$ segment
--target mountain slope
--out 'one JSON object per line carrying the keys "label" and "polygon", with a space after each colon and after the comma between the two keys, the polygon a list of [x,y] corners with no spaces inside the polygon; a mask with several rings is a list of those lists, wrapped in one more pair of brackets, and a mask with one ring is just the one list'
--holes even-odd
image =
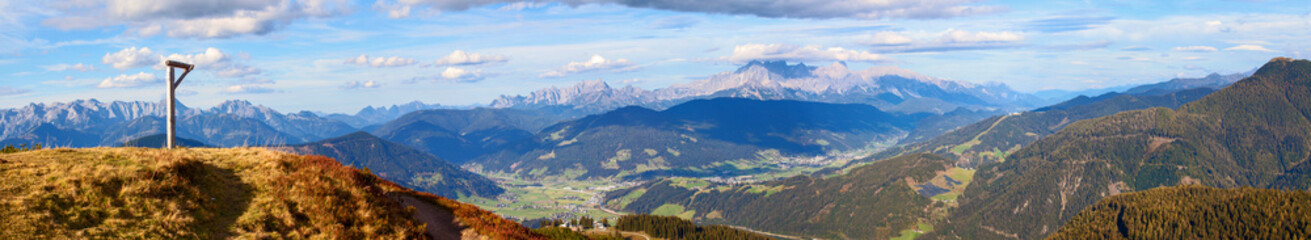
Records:
{"label": "mountain slope", "polygon": [[1311,161],[1311,99],[1311,66],[1311,61],[1276,58],[1262,67],[1252,76],[1176,110],[1157,108],[1125,112],[1105,117],[1077,122],[1062,130],[1014,153],[1006,162],[981,167],[975,176],[976,183],[969,186],[960,200],[962,206],[953,213],[953,221],[938,232],[947,237],[1036,239],[1052,233],[1081,210],[1104,197],[1126,192],[1187,183],[1224,187],[1248,186],[1261,188],[1308,189],[1311,185]]}
{"label": "mountain slope", "polygon": [[364,132],[357,132],[343,136],[311,143],[275,148],[300,154],[320,155],[335,159],[345,165],[360,168],[366,168],[380,177],[409,188],[451,198],[473,195],[491,198],[504,192],[496,183],[482,176],[464,170],[432,155],[395,143],[389,142]]}
{"label": "mountain slope", "polygon": [[659,212],[669,208],[680,209],[679,216],[709,223],[724,223],[785,234],[836,239],[848,238],[867,239],[886,239],[900,235],[902,231],[933,218],[935,212],[941,212],[946,205],[931,199],[944,193],[936,189],[955,188],[969,179],[953,180],[950,174],[960,170],[951,166],[952,160],[931,154],[914,154],[875,162],[852,170],[846,174],[828,178],[803,176],[751,184],[716,184],[694,179],[667,179],[607,193],[606,202],[609,207],[641,213]]}
{"label": "mountain slope", "polygon": [[1188,185],[1190,186],[1165,187],[1104,198],[1081,212],[1048,239],[1222,239],[1226,238],[1275,239],[1297,236],[1311,236],[1311,193],[1303,191],[1285,191],[1247,188],[1223,189]]}
{"label": "mountain slope", "polygon": [[0,155],[0,201],[1,239],[113,238],[249,238],[450,239],[455,238],[526,239],[541,238],[523,227],[467,204],[403,188],[360,170],[345,167],[329,158],[293,155],[253,148],[161,150],[134,148],[95,148],[91,149],[51,149]]}
{"label": "mountain slope", "polygon": [[898,146],[874,155],[875,160],[900,155],[921,152],[930,152],[956,159],[959,166],[974,167],[1004,160],[1006,156],[1077,121],[1105,116],[1124,111],[1161,107],[1174,108],[1206,96],[1215,90],[1207,88],[1185,90],[1159,95],[1134,95],[1110,93],[1094,97],[1082,96],[1054,105],[1020,113],[993,117],[964,126],[926,141]]}
{"label": "mountain slope", "polygon": [[498,151],[511,144],[531,139],[532,133],[565,118],[563,116],[539,110],[477,108],[468,110],[439,109],[418,111],[405,115],[382,126],[372,133],[381,138],[427,152],[454,163],[459,164],[488,153]]}
{"label": "mountain slope", "polygon": [[708,100],[695,100],[659,112],[639,107],[628,107],[605,113],[560,123],[545,129],[536,135],[534,141],[487,157],[476,163],[488,171],[524,174],[528,177],[561,176],[572,178],[654,175],[694,175],[749,170],[729,163],[741,159],[755,159],[764,155],[812,155],[835,151],[866,148],[872,143],[894,141],[904,136],[920,117],[885,113],[871,106],[855,104],[832,104],[794,101],[764,101],[745,99],[721,98]]}

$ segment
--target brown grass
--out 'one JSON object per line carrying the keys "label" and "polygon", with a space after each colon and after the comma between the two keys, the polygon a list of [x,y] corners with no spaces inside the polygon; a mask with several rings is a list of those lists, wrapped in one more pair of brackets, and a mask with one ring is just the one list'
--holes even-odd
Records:
{"label": "brown grass", "polygon": [[319,156],[299,156],[255,148],[162,150],[135,148],[93,148],[89,149],[51,149],[0,155],[5,161],[0,164],[0,227],[0,239],[52,239],[75,238],[107,239],[138,238],[166,239],[223,238],[410,239],[426,239],[424,224],[411,218],[413,211],[386,197],[390,193],[410,194],[452,209],[461,223],[492,239],[521,239],[538,237],[519,225],[467,204],[406,189],[365,172],[340,165],[335,160]]}

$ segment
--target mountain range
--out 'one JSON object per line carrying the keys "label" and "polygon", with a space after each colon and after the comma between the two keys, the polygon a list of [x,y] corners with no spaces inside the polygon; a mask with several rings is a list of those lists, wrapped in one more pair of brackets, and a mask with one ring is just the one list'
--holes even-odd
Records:
{"label": "mountain range", "polygon": [[1031,95],[1017,92],[1002,84],[979,85],[934,78],[896,67],[875,67],[861,71],[850,70],[841,62],[819,68],[802,64],[790,65],[782,61],[753,61],[735,71],[715,74],[705,79],[654,90],[645,90],[630,86],[615,89],[601,81],[585,81],[566,88],[551,87],[533,92],[526,96],[501,96],[488,106],[495,108],[538,108],[546,106],[556,106],[592,113],[598,113],[626,106],[640,106],[655,109],[663,109],[689,100],[722,97],[731,97],[767,100],[793,100],[835,103],[859,103],[872,105],[887,111],[909,113],[923,112],[944,113],[960,108],[1017,110],[1030,108],[1040,103],[1040,99]]}
{"label": "mountain range", "polygon": [[[138,102],[102,102],[93,99],[51,104],[34,103],[22,108],[0,110],[0,121],[4,134],[0,139],[43,144],[49,146],[86,147],[97,146],[114,146],[130,140],[164,132],[164,118],[165,110],[160,103]],[[178,136],[220,146],[238,146],[298,143],[343,135],[356,130],[352,127],[339,121],[323,118],[306,111],[288,114],[283,114],[267,107],[255,105],[247,101],[231,100],[209,109],[190,109],[178,103]]]}
{"label": "mountain range", "polygon": [[894,142],[905,136],[926,114],[910,114],[888,113],[868,105],[858,104],[834,104],[785,100],[756,100],[736,98],[717,98],[705,100],[694,100],[660,111],[639,107],[629,107],[556,124],[542,130],[528,142],[483,158],[475,163],[484,170],[520,174],[528,177],[563,176],[570,178],[659,175],[712,174],[752,170],[728,163],[740,160],[752,160],[769,156],[820,155],[830,152],[866,148],[877,142]]}

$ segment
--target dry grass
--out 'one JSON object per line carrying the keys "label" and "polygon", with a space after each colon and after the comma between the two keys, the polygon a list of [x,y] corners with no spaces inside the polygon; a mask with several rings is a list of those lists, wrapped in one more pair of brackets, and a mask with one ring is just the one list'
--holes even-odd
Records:
{"label": "dry grass", "polygon": [[458,218],[479,233],[494,238],[511,238],[523,228],[493,215],[485,216],[469,205],[430,195],[422,195],[358,170],[342,166],[334,160],[318,156],[300,156],[254,148],[212,149],[206,148],[183,149],[170,151],[138,148],[94,148],[90,149],[51,149],[0,155],[0,215],[0,239],[47,239],[82,238],[99,239],[145,238],[190,239],[199,238],[425,239],[424,225],[411,217],[413,211],[386,197],[389,192],[416,195],[465,215]]}

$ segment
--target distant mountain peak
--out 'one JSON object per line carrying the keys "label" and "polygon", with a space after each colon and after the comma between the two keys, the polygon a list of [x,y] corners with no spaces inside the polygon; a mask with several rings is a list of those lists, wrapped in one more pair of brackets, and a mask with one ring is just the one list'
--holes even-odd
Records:
{"label": "distant mountain peak", "polygon": [[777,74],[787,78],[798,78],[811,77],[814,75],[810,72],[815,69],[815,67],[807,66],[803,63],[799,63],[795,65],[788,65],[786,61],[764,61],[754,60],[734,72],[736,73],[743,73],[755,67],[763,68],[770,73]]}

